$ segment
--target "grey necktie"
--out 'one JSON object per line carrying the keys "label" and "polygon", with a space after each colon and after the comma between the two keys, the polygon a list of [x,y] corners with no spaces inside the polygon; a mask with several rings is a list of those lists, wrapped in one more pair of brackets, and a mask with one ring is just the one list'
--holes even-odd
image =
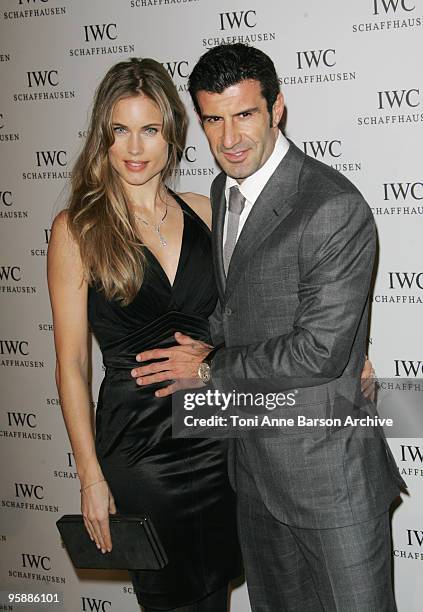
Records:
{"label": "grey necktie", "polygon": [[240,218],[240,216],[244,208],[245,202],[245,198],[241,193],[238,187],[235,185],[230,188],[228,207],[227,229],[225,242],[223,250],[224,269],[226,276],[228,271],[230,261],[236,244]]}

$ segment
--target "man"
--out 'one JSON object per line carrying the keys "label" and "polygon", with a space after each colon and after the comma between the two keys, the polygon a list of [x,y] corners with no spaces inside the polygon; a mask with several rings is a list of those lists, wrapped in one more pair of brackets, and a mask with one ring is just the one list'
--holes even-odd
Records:
{"label": "man", "polygon": [[[214,265],[221,303],[211,321],[214,344],[221,347],[216,350],[178,334],[179,348],[142,353],[140,360],[168,357],[165,368],[168,379],[188,378],[198,374],[204,381],[223,380],[226,374],[236,379],[278,379],[283,389],[298,388],[298,403],[284,412],[289,417],[323,418],[356,414],[360,406],[359,377],[364,360],[369,289],[375,253],[375,225],[369,208],[358,190],[340,173],[306,156],[278,130],[285,106],[273,63],[262,51],[239,44],[215,47],[200,58],[190,77],[189,89],[213,154],[223,171],[212,183]],[[238,496],[239,533],[253,612],[391,612],[396,609],[391,584],[391,552],[388,509],[403,484],[382,433],[376,428],[371,438],[352,426],[330,429],[298,427],[282,430],[276,438],[258,436],[230,441],[229,472]],[[164,379],[149,365],[134,370],[142,385]],[[163,394],[173,391],[172,384]]]}

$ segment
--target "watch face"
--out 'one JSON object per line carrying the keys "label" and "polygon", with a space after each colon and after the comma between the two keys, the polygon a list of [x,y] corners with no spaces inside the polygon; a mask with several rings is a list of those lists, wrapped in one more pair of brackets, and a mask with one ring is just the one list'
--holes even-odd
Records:
{"label": "watch face", "polygon": [[199,376],[204,383],[208,383],[210,381],[211,375],[211,370],[210,365],[204,362],[202,362],[199,367],[199,368],[198,372]]}

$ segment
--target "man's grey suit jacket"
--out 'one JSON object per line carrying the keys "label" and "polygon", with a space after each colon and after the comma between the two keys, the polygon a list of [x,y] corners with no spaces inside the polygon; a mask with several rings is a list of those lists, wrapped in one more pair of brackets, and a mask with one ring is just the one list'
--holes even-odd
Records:
{"label": "man's grey suit jacket", "polygon": [[[237,242],[226,278],[224,273],[222,253],[223,228],[226,204],[224,193],[226,176],[222,173],[214,180],[211,190],[213,213],[213,256],[220,303],[211,319],[211,330],[214,344],[225,342],[225,348],[217,352],[212,363],[212,379],[218,381],[230,378],[279,379],[280,390],[298,388],[296,406],[279,409],[277,416],[325,418],[349,414],[356,417],[366,402],[360,392],[360,376],[364,362],[368,320],[368,296],[375,256],[376,236],[374,220],[369,207],[357,189],[340,173],[302,153],[294,144],[290,142],[290,148],[256,201]],[[353,427],[336,428],[287,427],[280,429],[276,437],[267,438],[257,433],[249,438],[232,440],[229,445],[229,475],[236,490],[236,465],[242,455],[266,506],[278,520],[297,527],[312,528],[340,527],[364,521],[387,510],[403,483],[381,429],[362,435],[363,431]]]}

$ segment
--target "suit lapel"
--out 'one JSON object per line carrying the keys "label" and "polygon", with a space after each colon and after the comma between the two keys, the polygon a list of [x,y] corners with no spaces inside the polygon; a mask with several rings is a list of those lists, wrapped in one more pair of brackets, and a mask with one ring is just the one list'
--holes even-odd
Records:
{"label": "suit lapel", "polygon": [[220,298],[222,302],[225,291],[226,279],[224,270],[223,255],[223,231],[226,208],[225,193],[226,174],[221,173],[216,179],[212,186],[211,199],[213,213],[212,218],[212,239],[213,261],[215,277]]}
{"label": "suit lapel", "polygon": [[[225,303],[233,290],[242,273],[249,258],[291,211],[295,202],[295,196],[298,190],[298,180],[304,158],[304,154],[292,142],[287,153],[263,189],[252,209],[242,230],[233,253],[228,272],[226,283]],[[223,203],[219,206],[223,221],[218,214],[219,231],[215,231],[215,239],[221,241],[215,246],[220,246],[221,271],[224,279],[222,247],[223,224],[225,208],[224,188],[223,184]]]}

